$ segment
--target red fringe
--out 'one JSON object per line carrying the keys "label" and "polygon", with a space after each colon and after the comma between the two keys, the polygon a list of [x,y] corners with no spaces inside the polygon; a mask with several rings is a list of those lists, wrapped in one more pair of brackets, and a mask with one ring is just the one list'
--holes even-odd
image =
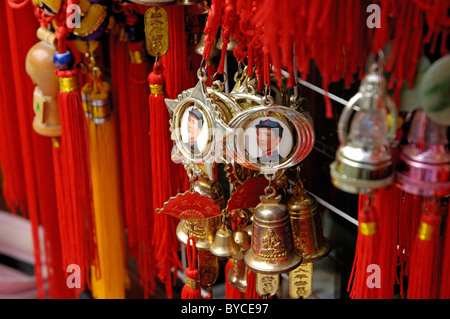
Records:
{"label": "red fringe", "polygon": [[[97,256],[95,238],[95,231],[93,215],[90,173],[90,166],[87,145],[87,131],[84,111],[82,105],[79,89],[68,93],[60,92],[58,97],[61,125],[61,165],[66,201],[64,208],[60,207],[60,218],[67,218],[67,224],[60,225],[61,234],[65,234],[71,237],[70,250],[63,250],[63,257],[64,265],[75,264],[79,265],[82,274],[80,291],[84,290],[86,283],[90,288],[90,279],[89,275],[90,265],[97,264]],[[68,71],[58,72],[58,77],[76,76],[75,71]],[[70,216],[61,217],[66,214]]]}
{"label": "red fringe", "polygon": [[151,162],[150,145],[148,141],[149,121],[149,112],[148,103],[149,89],[147,79],[150,68],[149,63],[145,61],[139,64],[133,63],[129,57],[129,50],[139,50],[144,43],[131,43],[121,42],[116,35],[110,35],[110,42],[113,101],[118,109],[120,139],[121,164],[123,191],[123,198],[129,250],[130,255],[137,260],[140,283],[144,288],[144,297],[153,294],[155,287],[156,265],[154,250],[152,240],[153,214],[148,213],[153,210],[152,199],[152,177],[149,163]]}
{"label": "red fringe", "polygon": [[[421,215],[419,228],[412,247],[409,273],[408,280],[408,288],[407,295],[408,299],[433,299],[437,297],[438,263],[438,258],[440,249],[439,234],[441,225],[442,217],[439,211],[440,209],[439,204],[427,202]],[[422,229],[425,224],[427,228],[431,228],[431,232],[428,233]]]}
{"label": "red fringe", "polygon": [[[55,266],[53,276],[57,278],[62,275],[61,281],[66,281],[66,274],[65,270],[69,264],[64,264],[62,253],[64,251],[70,251],[71,247],[70,246],[74,239],[70,236],[71,232],[69,230],[71,225],[67,218],[68,214],[57,213],[54,219],[58,224],[54,226],[53,231],[60,233],[60,237],[58,239],[56,244],[60,246],[60,256],[53,256],[54,261],[62,264],[58,270]],[[64,188],[63,178],[63,174],[61,166],[62,164],[61,149],[60,145],[61,143],[61,138],[55,138],[55,143],[58,145],[54,145],[52,149],[52,160],[54,167],[54,178],[56,203],[59,211],[65,210],[65,206],[68,201],[65,197],[67,193]],[[60,289],[60,293],[54,298],[78,298],[78,295],[73,290],[68,288],[66,282],[60,282],[59,285],[55,285],[55,289]],[[51,291],[49,288],[49,294],[51,298]],[[67,230],[60,232],[60,230]]]}
{"label": "red fringe", "polygon": [[398,224],[399,212],[401,208],[402,193],[397,187],[391,187],[388,189],[382,189],[379,194],[375,197],[375,204],[378,222],[379,240],[377,246],[377,250],[379,250],[379,255],[377,263],[380,267],[380,289],[374,289],[377,294],[376,298],[383,299],[392,299],[394,296],[394,287],[396,283],[397,263]]}
{"label": "red fringe", "polygon": [[36,36],[28,31],[35,30],[39,27],[29,6],[20,12],[21,18],[19,23],[19,13],[12,9],[6,2],[2,3],[6,8],[6,19],[7,25],[6,29],[9,33],[10,55],[10,61],[6,60],[2,62],[11,65],[11,72],[4,75],[12,76],[15,87],[15,96],[18,115],[19,133],[21,142],[23,159],[23,170],[26,184],[25,187],[27,197],[28,209],[28,217],[30,221],[33,241],[35,262],[34,267],[34,272],[36,279],[38,298],[45,298],[44,280],[42,272],[42,266],[40,241],[38,228],[41,223],[39,215],[39,200],[51,200],[51,198],[39,198],[37,191],[39,184],[35,171],[38,169],[48,172],[52,170],[51,166],[51,162],[43,163],[43,167],[36,167],[35,157],[38,152],[46,152],[50,144],[45,145],[44,141],[49,142],[48,140],[40,139],[32,129],[33,114],[32,109],[33,101],[32,96],[34,87],[25,69],[25,61],[27,52],[36,41]]}
{"label": "red fringe", "polygon": [[408,276],[410,261],[411,245],[414,241],[416,235],[416,231],[419,225],[419,220],[423,203],[423,197],[418,196],[407,193],[403,193],[403,202],[400,210],[399,223],[399,236],[398,241],[399,245],[398,252],[398,263],[400,267],[399,275],[400,295],[403,299],[405,296],[404,278]]}
{"label": "red fringe", "polygon": [[[369,288],[367,281],[370,274],[367,271],[369,265],[377,265],[379,260],[379,254],[380,250],[378,244],[380,240],[380,235],[378,229],[379,225],[377,217],[376,207],[370,203],[369,198],[368,197],[372,195],[360,194],[359,199],[358,222],[359,222],[358,231],[355,254],[353,266],[348,285],[348,290],[352,299],[372,299],[377,298],[379,287],[375,287]],[[364,234],[362,231],[364,223],[376,223],[376,228],[374,232],[369,234]]]}
{"label": "red fringe", "polygon": [[[447,213],[445,217],[446,223],[443,245],[442,253],[442,257],[441,268],[439,272],[440,274],[440,282],[439,299],[450,299],[450,285],[447,283],[450,283],[450,205],[447,208]],[[447,204],[448,206],[448,201]]]}
{"label": "red fringe", "polygon": [[[166,7],[168,15],[169,25],[169,50],[161,57],[161,61],[165,69],[164,74],[166,78],[166,93],[168,98],[175,99],[182,91],[192,87],[197,80],[197,69],[193,70],[189,70],[188,61],[187,42],[185,28],[185,16],[183,6],[175,5]],[[186,190],[190,188],[190,183],[184,168],[181,164],[174,164],[172,174],[174,182],[173,185],[173,195]]]}
{"label": "red fringe", "polygon": [[181,299],[201,299],[201,290],[198,282],[199,276],[199,272],[196,266],[197,262],[197,251],[196,246],[195,239],[191,234],[187,241],[186,247],[186,251],[188,262],[188,266],[185,272],[188,280],[196,281],[195,287],[190,287],[188,283],[183,286],[181,294]]}
{"label": "red fringe", "polygon": [[[150,125],[149,135],[150,137],[150,148],[152,156],[151,163],[153,207],[154,213],[158,208],[162,208],[164,204],[174,193],[173,176],[177,172],[171,159],[171,153],[172,147],[169,128],[169,115],[165,103],[166,94],[151,94],[149,95]],[[176,270],[182,266],[178,256],[179,243],[175,234],[177,223],[176,219],[166,214],[161,214],[155,213],[152,237],[156,258],[156,265],[159,279],[165,283],[168,298],[172,298],[172,280],[171,271],[173,267],[176,275]],[[164,86],[165,82],[164,69],[161,62],[156,62],[148,78],[150,85],[157,85]]]}
{"label": "red fringe", "polygon": [[[27,204],[26,183],[24,173],[24,164],[22,158],[22,147],[20,139],[18,112],[16,105],[16,99],[14,81],[11,81],[10,75],[14,73],[11,68],[11,63],[5,63],[11,59],[11,52],[9,36],[8,32],[2,32],[0,36],[0,40],[2,44],[1,56],[1,60],[5,62],[0,64],[0,113],[9,115],[0,118],[0,134],[2,137],[0,140],[0,165],[2,170],[3,184],[2,186],[3,194],[8,210],[15,214],[19,214],[23,215],[27,214]],[[6,19],[6,12],[3,8],[0,11],[0,22],[3,30],[8,30]]]}

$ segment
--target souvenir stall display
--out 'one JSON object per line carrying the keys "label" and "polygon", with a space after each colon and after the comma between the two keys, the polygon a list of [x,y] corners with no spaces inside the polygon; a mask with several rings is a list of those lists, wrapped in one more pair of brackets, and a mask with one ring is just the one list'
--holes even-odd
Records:
{"label": "souvenir stall display", "polygon": [[[321,264],[346,249],[351,258],[339,272],[344,273],[338,298],[363,299],[449,299],[450,245],[449,220],[450,170],[449,132],[450,118],[450,61],[448,56],[450,24],[448,1],[415,0],[407,2],[388,0],[364,1],[214,0],[7,0],[0,4],[3,49],[0,82],[0,159],[4,211],[31,224],[37,299],[88,298],[99,299],[155,298],[180,299],[313,299]],[[355,221],[350,233],[354,241],[341,248],[328,209]],[[328,160],[316,160],[321,151],[321,145],[328,149]],[[354,207],[354,212],[343,213],[334,206]],[[313,99],[308,91],[321,94]],[[324,143],[327,130],[332,138]]]}

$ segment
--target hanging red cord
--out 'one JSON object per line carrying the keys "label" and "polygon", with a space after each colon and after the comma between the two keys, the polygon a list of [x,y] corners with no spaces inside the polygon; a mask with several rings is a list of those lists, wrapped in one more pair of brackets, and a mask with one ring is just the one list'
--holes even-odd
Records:
{"label": "hanging red cord", "polygon": [[186,246],[186,251],[188,263],[188,267],[186,269],[186,284],[182,287],[181,298],[184,299],[201,299],[201,291],[200,286],[198,281],[199,277],[199,272],[197,268],[197,254],[196,241],[194,236],[190,235],[188,238]]}

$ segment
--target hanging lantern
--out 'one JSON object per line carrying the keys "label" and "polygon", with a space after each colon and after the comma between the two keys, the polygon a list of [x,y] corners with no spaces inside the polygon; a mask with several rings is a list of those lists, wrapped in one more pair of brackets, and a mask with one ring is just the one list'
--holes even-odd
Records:
{"label": "hanging lantern", "polygon": [[[335,187],[349,193],[369,193],[377,189],[391,186],[394,175],[391,154],[390,143],[395,137],[397,126],[397,113],[394,103],[386,94],[386,81],[378,67],[374,64],[370,72],[363,78],[358,92],[349,102],[344,109],[339,119],[338,130],[340,145],[336,154],[336,159],[330,166],[330,173],[332,182]],[[358,110],[352,119],[348,135],[347,132],[350,118],[354,110]],[[388,111],[392,122],[388,123],[387,111]]]}
{"label": "hanging lantern", "polygon": [[400,155],[396,176],[396,181],[398,185],[402,190],[411,194],[428,197],[433,196],[438,197],[447,196],[450,192],[450,153],[448,147],[447,128],[429,119],[424,111],[418,109],[414,115],[408,135],[409,144],[403,146]]}

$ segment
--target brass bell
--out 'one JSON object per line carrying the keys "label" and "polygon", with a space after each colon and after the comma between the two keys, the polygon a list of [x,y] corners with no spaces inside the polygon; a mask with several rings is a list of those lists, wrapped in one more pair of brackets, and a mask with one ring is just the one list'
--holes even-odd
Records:
{"label": "brass bell", "polygon": [[408,140],[409,144],[403,145],[400,155],[399,161],[397,165],[396,179],[397,185],[404,191],[416,195],[430,197],[434,196],[439,197],[448,195],[450,192],[450,153],[448,147],[448,141],[446,127],[430,120],[425,112],[419,109],[414,115],[408,135]]}
{"label": "brass bell", "polygon": [[244,261],[244,259],[233,259],[233,267],[228,271],[227,278],[228,282],[233,286],[243,293],[246,291],[247,287],[247,276],[248,270]]}
{"label": "brass bell", "polygon": [[[200,55],[203,56],[204,50],[206,45],[205,40],[206,33],[202,33],[200,40],[196,46],[195,47],[195,52]],[[219,50],[216,47],[216,45],[211,46],[210,59],[219,54]]]}
{"label": "brass bell", "polygon": [[[250,249],[251,239],[248,231],[240,226],[238,230],[234,232],[234,240],[240,248],[240,252],[232,257],[233,267],[229,270],[227,275],[227,279],[230,284],[236,288],[241,292],[245,292],[247,287],[247,276],[248,270],[244,260],[245,253]],[[244,212],[246,218],[248,218],[246,213]]]}
{"label": "brass bell", "polygon": [[[222,216],[217,216],[217,217],[198,219],[181,219],[177,226],[176,233],[178,240],[186,245],[189,234],[192,234],[196,239],[196,247],[200,250],[209,250],[214,240],[216,232],[220,228],[222,220]],[[192,183],[192,189],[198,194],[203,195],[212,200],[222,209],[225,205],[223,190],[217,181],[208,181],[200,179]]]}
{"label": "brass bell", "polygon": [[328,255],[331,246],[329,240],[323,236],[322,225],[317,202],[313,196],[309,194],[307,190],[301,185],[297,185],[292,188],[292,193],[287,204],[291,221],[294,243],[295,247],[301,251],[303,255],[303,263],[314,262],[319,260]]}
{"label": "brass bell", "polygon": [[219,257],[230,257],[240,252],[240,248],[234,240],[232,231],[228,228],[222,222],[222,226],[216,233],[214,241],[210,248],[210,252],[215,255]]}
{"label": "brass bell", "polygon": [[240,248],[240,252],[232,257],[233,267],[228,271],[227,278],[228,282],[242,292],[246,292],[247,282],[247,276],[248,270],[246,265],[244,261],[245,252],[250,248],[250,237],[247,231],[243,230],[239,230],[234,233],[234,239]]}
{"label": "brass bell", "polygon": [[[227,51],[233,51],[233,50],[238,44],[239,43],[235,40],[234,40],[232,35],[231,34],[228,45],[227,46]],[[223,37],[222,39],[223,29],[222,31],[218,41],[217,42],[216,47],[218,50],[222,50],[223,44]]]}
{"label": "brass bell", "polygon": [[182,219],[177,226],[176,230],[176,234],[179,241],[186,245],[189,234],[193,235],[196,239],[196,246],[198,250],[209,250],[214,241],[215,235],[217,231],[221,224],[221,216],[205,219],[196,219],[186,220]]}
{"label": "brass bell", "polygon": [[270,275],[281,274],[292,270],[299,266],[302,261],[302,254],[293,246],[292,229],[287,206],[281,203],[281,196],[276,194],[275,190],[272,188],[272,193],[264,195],[260,197],[261,203],[256,206],[253,216],[251,247],[245,255],[244,259],[247,266],[256,273],[261,273]]}

